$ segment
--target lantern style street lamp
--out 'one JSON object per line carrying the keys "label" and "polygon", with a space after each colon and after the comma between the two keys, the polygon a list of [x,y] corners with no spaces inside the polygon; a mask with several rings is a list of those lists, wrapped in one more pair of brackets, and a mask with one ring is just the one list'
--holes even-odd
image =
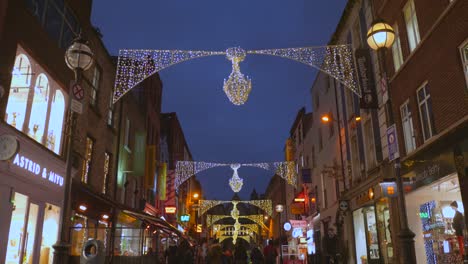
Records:
{"label": "lantern style street lamp", "polygon": [[[69,206],[71,193],[72,173],[72,159],[73,141],[76,119],[75,113],[71,109],[73,95],[69,90],[68,99],[69,116],[68,120],[69,124],[67,144],[66,161],[66,172],[64,186],[64,198],[62,206],[62,211],[60,225],[60,235],[59,239],[53,247],[54,249],[54,253],[53,264],[67,264],[68,262],[70,245],[66,239],[67,229],[66,223],[69,215]],[[82,72],[89,69],[92,65],[94,55],[84,39],[79,35],[73,42],[65,53],[65,62],[70,69],[74,71],[75,75],[74,85],[80,85]]]}
{"label": "lantern style street lamp", "polygon": [[[397,187],[397,198],[400,211],[399,213],[401,229],[398,235],[400,248],[400,263],[416,263],[414,240],[415,234],[409,229],[406,208],[405,197],[400,170],[401,168],[400,159],[396,158],[394,163],[395,169],[395,175]],[[395,39],[395,33],[392,27],[382,20],[377,20],[371,26],[367,34],[367,41],[370,48],[378,52],[379,60],[378,58],[381,71],[384,77],[384,81],[387,87],[389,87],[386,68],[385,53],[387,49],[390,49]],[[390,95],[386,105],[390,125],[395,123],[395,119],[391,102],[391,98]]]}

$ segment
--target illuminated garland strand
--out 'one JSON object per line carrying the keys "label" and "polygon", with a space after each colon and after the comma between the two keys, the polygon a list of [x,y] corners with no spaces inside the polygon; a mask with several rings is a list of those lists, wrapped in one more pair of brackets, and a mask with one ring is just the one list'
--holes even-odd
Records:
{"label": "illuminated garland strand", "polygon": [[175,184],[176,190],[180,185],[191,177],[202,171],[216,167],[229,166],[234,172],[232,177],[230,180],[230,185],[234,192],[240,191],[243,183],[241,178],[239,178],[237,171],[240,167],[254,167],[268,170],[273,172],[282,178],[285,179],[288,184],[295,186],[297,181],[297,173],[295,163],[294,161],[275,162],[267,163],[247,163],[243,164],[235,163],[214,163],[208,162],[186,161],[179,161],[176,163]]}
{"label": "illuminated garland strand", "polygon": [[[251,221],[258,225],[260,225],[264,228],[268,229],[268,228],[264,223],[264,215],[260,214],[256,215],[249,215],[239,216],[238,218],[239,220],[246,219]],[[216,224],[215,223],[223,219],[229,218],[233,218],[231,216],[227,215],[207,215],[206,218],[206,222],[208,227],[209,227]]]}
{"label": "illuminated garland strand", "polygon": [[204,214],[209,210],[214,207],[225,203],[230,203],[234,204],[241,203],[245,203],[253,205],[259,208],[264,211],[264,212],[270,216],[272,215],[272,204],[271,200],[257,200],[235,201],[229,201],[209,200],[199,200],[199,215],[203,215]]}
{"label": "illuminated garland strand", "polygon": [[226,55],[228,59],[232,61],[233,69],[229,78],[224,84],[224,90],[231,102],[237,105],[241,105],[246,101],[251,89],[251,80],[240,72],[239,63],[245,58],[246,54],[267,55],[276,56],[291,59],[316,68],[328,74],[343,84],[359,96],[362,95],[356,83],[356,79],[351,45],[335,45],[333,46],[310,47],[258,50],[246,51],[240,48],[230,48],[225,51],[205,51],[183,50],[160,50],[126,49],[120,50],[118,59],[114,95],[114,104],[131,89],[153,74],[170,66],[189,60],[208,56],[221,55]]}

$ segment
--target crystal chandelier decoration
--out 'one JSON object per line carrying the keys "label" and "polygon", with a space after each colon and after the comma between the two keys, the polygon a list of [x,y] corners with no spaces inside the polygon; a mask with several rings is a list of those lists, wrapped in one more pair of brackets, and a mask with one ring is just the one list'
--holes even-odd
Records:
{"label": "crystal chandelier decoration", "polygon": [[228,48],[226,51],[226,58],[232,62],[232,71],[227,81],[225,78],[224,82],[223,89],[232,104],[236,105],[243,105],[247,100],[252,88],[252,84],[250,78],[245,76],[240,72],[240,68],[239,63],[245,59],[246,55],[246,51],[238,47],[233,48]]}
{"label": "crystal chandelier decoration", "polygon": [[236,220],[237,223],[239,216],[240,215],[238,210],[237,207],[237,203],[238,203],[237,201],[233,201],[232,203],[233,205],[233,209],[231,211],[231,217]]}
{"label": "crystal chandelier decoration", "polygon": [[231,188],[235,193],[239,192],[242,188],[243,184],[243,179],[240,178],[238,174],[238,169],[242,166],[239,164],[233,164],[230,166],[232,170],[233,168],[233,175],[231,179],[229,180],[229,184]]}
{"label": "crystal chandelier decoration", "polygon": [[199,200],[199,215],[202,215],[215,206],[220,205],[226,203],[231,203],[236,207],[238,203],[241,203],[250,204],[259,208],[263,211],[268,215],[271,216],[273,211],[272,208],[272,201],[270,200],[254,200],[236,201],[232,201],[212,200]]}

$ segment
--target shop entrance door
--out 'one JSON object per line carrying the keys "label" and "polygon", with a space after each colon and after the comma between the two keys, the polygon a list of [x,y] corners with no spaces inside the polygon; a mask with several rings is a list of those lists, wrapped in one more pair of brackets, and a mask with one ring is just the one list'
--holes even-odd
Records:
{"label": "shop entrance door", "polygon": [[15,264],[32,263],[33,257],[35,236],[38,217],[39,208],[38,204],[31,202],[28,196],[18,193],[14,193],[14,204],[10,226],[7,248],[6,264]]}
{"label": "shop entrance door", "polygon": [[377,224],[375,210],[375,206],[371,206],[362,208],[362,212],[364,216],[364,222],[366,234],[367,250],[368,250],[367,254],[368,264],[379,264],[380,262],[379,240],[377,230]]}

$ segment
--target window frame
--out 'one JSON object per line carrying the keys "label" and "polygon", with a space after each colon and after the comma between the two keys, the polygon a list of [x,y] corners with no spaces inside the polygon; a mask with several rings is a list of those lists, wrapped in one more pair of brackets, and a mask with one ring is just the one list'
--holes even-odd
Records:
{"label": "window frame", "polygon": [[394,68],[395,72],[399,72],[398,71],[404,63],[404,60],[401,45],[400,34],[397,23],[396,22],[393,26],[393,27],[395,34],[395,39],[394,43],[391,48],[393,61]]}
{"label": "window frame", "polygon": [[[465,90],[468,91],[468,39],[466,39],[459,47],[460,54],[461,58],[461,61],[465,78],[466,83]],[[467,50],[466,57],[465,56],[464,49],[466,49]]]}
{"label": "window frame", "polygon": [[[407,154],[413,152],[417,147],[416,142],[415,131],[413,122],[413,118],[410,105],[409,99],[407,99],[404,103],[400,105],[400,115],[402,127],[403,137],[405,146],[405,150]],[[407,135],[407,132],[405,128],[405,121],[409,122],[410,128],[409,135]],[[408,147],[408,141],[407,136],[411,136],[411,148]],[[403,109],[407,109],[404,113]]]}
{"label": "window frame", "polygon": [[[433,115],[432,107],[430,110],[428,104],[431,99],[431,95],[428,91],[427,87],[429,82],[425,81],[416,91],[416,96],[418,104],[418,108],[420,119],[421,128],[424,142],[425,142],[431,138],[436,134],[435,126],[433,118],[432,119]],[[429,123],[428,124],[428,130],[431,136],[427,136],[424,127],[424,123],[423,114],[421,110],[423,105],[425,106],[427,115],[426,117]],[[419,95],[419,91],[423,90],[424,88],[424,100],[420,101]],[[432,106],[432,102],[431,101],[431,106]]]}
{"label": "window frame", "polygon": [[[410,53],[414,51],[417,47],[421,41],[417,16],[414,0],[408,0],[403,9],[403,17],[404,17],[408,40],[408,44]],[[407,17],[407,11],[409,7],[410,9],[410,17]],[[414,38],[414,42],[412,45],[411,36]],[[410,25],[412,26],[410,29]]]}

